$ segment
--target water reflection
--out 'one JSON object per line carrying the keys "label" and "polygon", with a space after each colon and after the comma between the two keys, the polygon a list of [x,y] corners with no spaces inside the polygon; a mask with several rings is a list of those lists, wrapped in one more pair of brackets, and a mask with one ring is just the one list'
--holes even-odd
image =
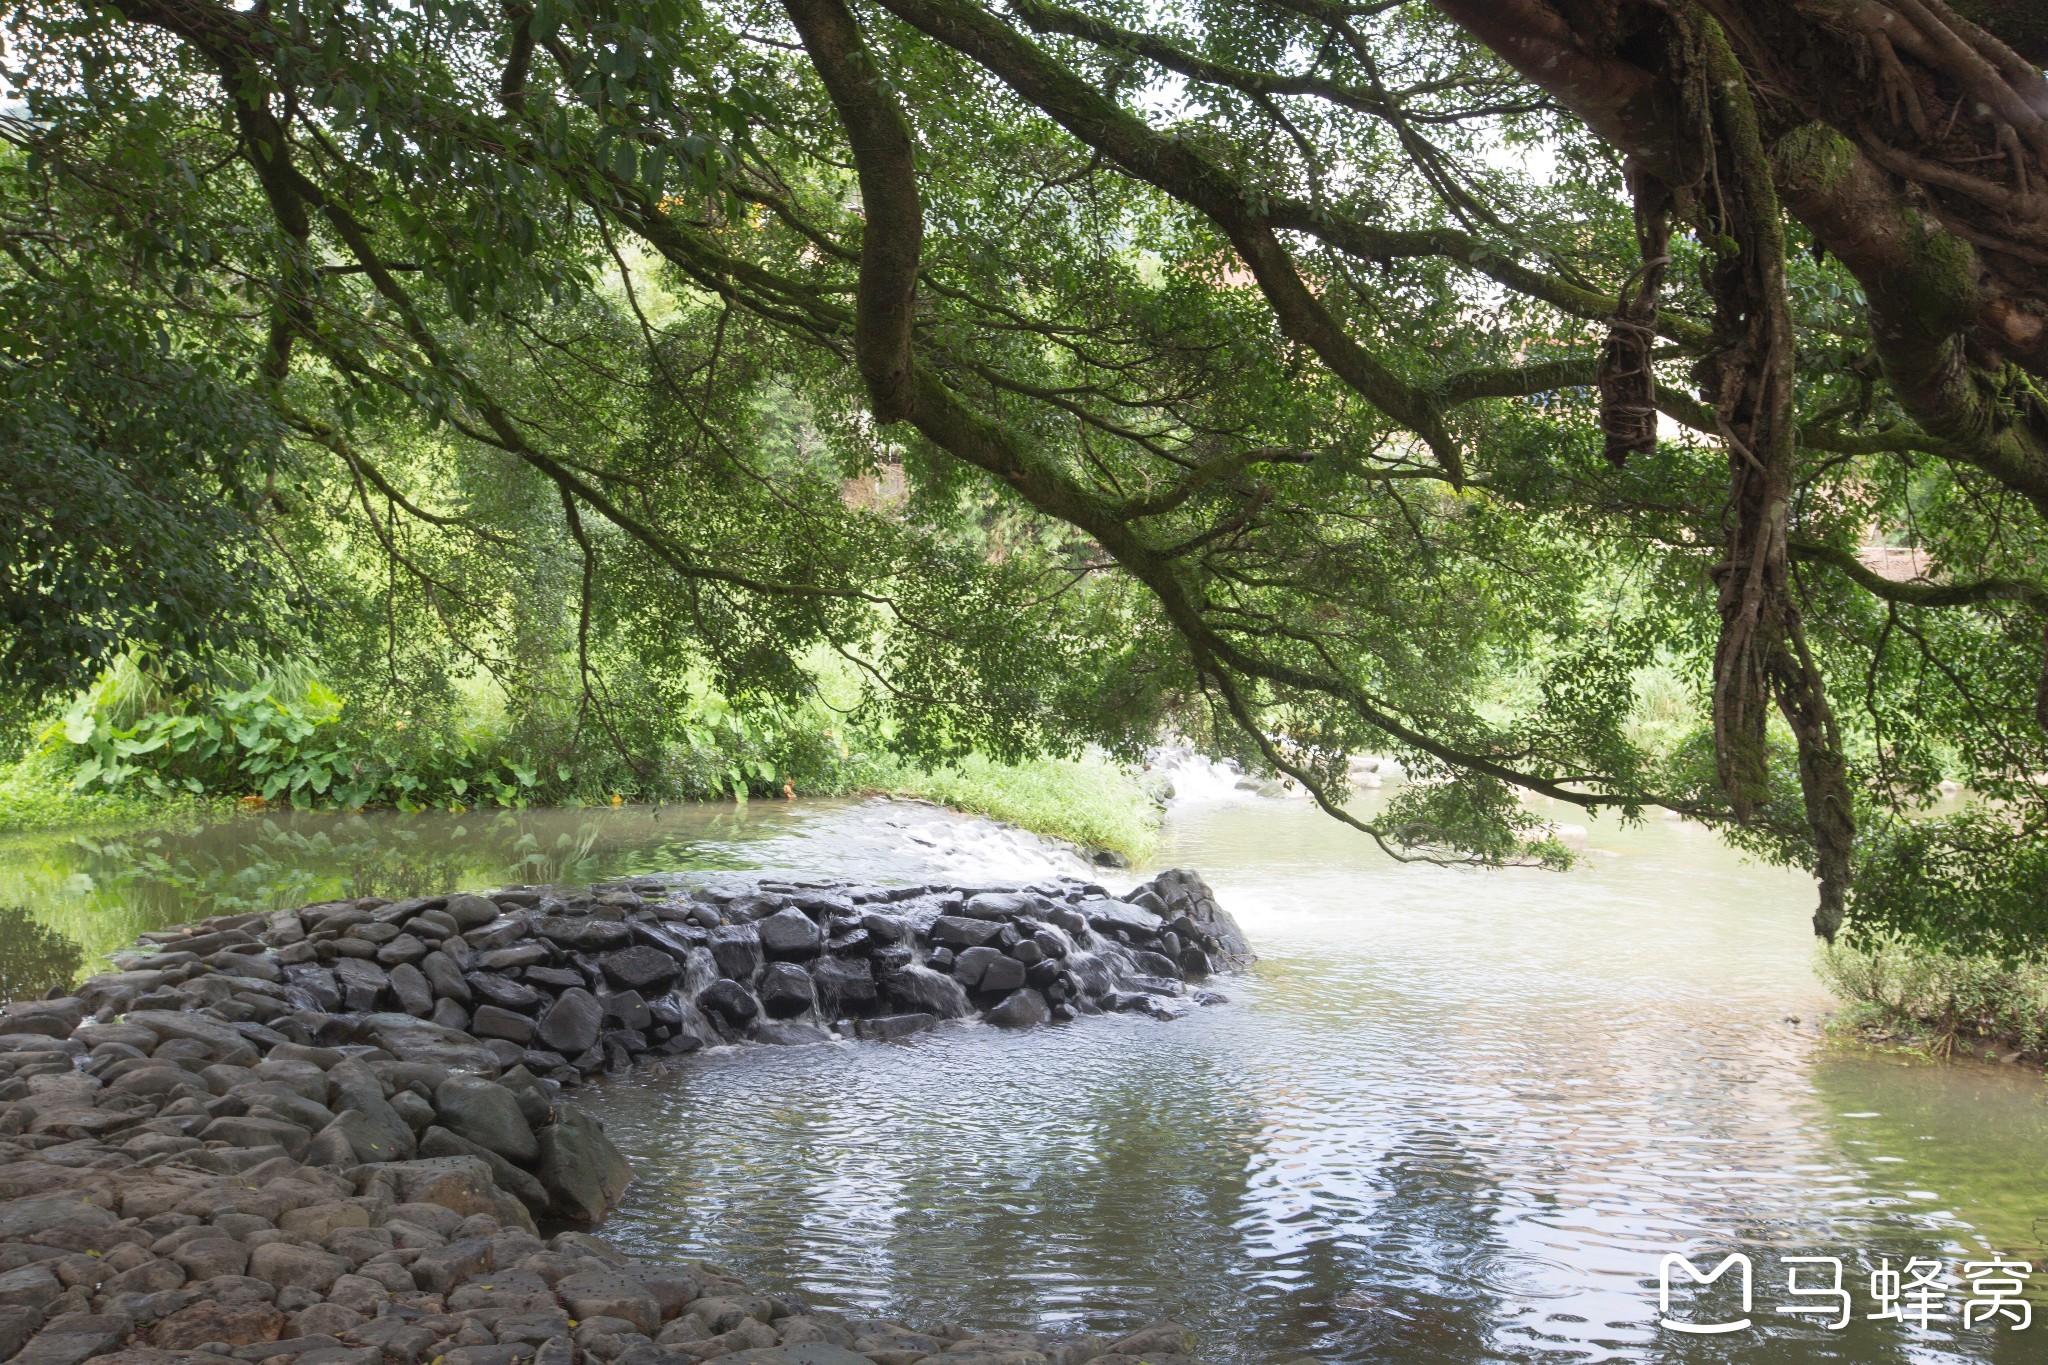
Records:
{"label": "water reflection", "polygon": [[[1225,986],[1235,1002],[1170,1025],[1114,1017],[1024,1036],[960,1026],[901,1045],[730,1050],[602,1089],[607,1123],[641,1173],[608,1232],[651,1255],[702,1255],[823,1303],[933,1322],[1123,1331],[1162,1314],[1195,1325],[1216,1358],[1271,1365],[1308,1352],[1337,1361],[2019,1361],[2037,1333],[1917,1332],[1859,1319],[1841,1334],[1781,1318],[1782,1254],[1840,1254],[1865,1313],[1866,1257],[2008,1255],[2048,1263],[2048,1117],[2039,1076],[1983,1065],[1931,1067],[1826,1050],[1813,1025],[1828,1003],[1811,977],[1805,881],[1739,861],[1694,826],[1595,827],[1586,868],[1566,876],[1402,867],[1300,806],[1264,803],[1178,815],[1163,860],[1203,868],[1264,955],[1256,975]],[[0,922],[0,984],[23,991],[146,928],[215,911],[533,879],[675,874],[699,879],[742,866],[889,879],[1047,875],[1066,864],[991,834],[949,837],[933,812],[876,802],[735,808],[257,819],[98,843],[51,838],[0,843]],[[1678,1338],[1656,1327],[1655,1266],[1673,1249],[1708,1264],[1737,1247],[1756,1258],[1758,1329],[1729,1338]]]}
{"label": "water reflection", "polygon": [[0,906],[0,1003],[40,998],[51,990],[74,980],[82,967],[83,954],[78,944],[42,925],[19,906]]}
{"label": "water reflection", "polygon": [[[1278,1362],[1307,1352],[1342,1361],[1889,1361],[2021,1359],[2032,1334],[1912,1330],[1859,1320],[1839,1334],[1783,1315],[1783,1254],[1841,1254],[1864,1313],[1864,1256],[2037,1255],[2048,1196],[2037,1175],[2048,1152],[2038,1077],[1837,1057],[1819,1043],[1804,881],[1740,862],[1689,825],[1595,830],[1589,867],[1565,877],[1392,866],[1298,807],[1264,805],[1182,816],[1167,856],[1206,870],[1266,958],[1231,1006],[1167,1026],[1114,1018],[1029,1038],[966,1027],[900,1045],[740,1052],[693,1061],[665,1079],[607,1086],[608,1124],[650,1177],[632,1190],[611,1231],[646,1251],[699,1253],[837,1306],[927,1320],[1120,1331],[1158,1314],[1193,1323],[1220,1357]],[[1729,1338],[1681,1338],[1655,1326],[1657,1261],[1673,1250],[1710,1264],[1738,1247],[1755,1258],[1757,1329]]]}
{"label": "water reflection", "polygon": [[1025,875],[1045,875],[1056,861],[984,821],[960,826],[965,838],[932,838],[932,827],[947,823],[934,808],[898,802],[762,802],[606,809],[352,814],[316,812],[245,816],[213,823],[111,836],[54,833],[0,838],[0,906],[20,907],[24,923],[12,928],[0,918],[0,956],[34,958],[37,929],[75,944],[88,962],[133,942],[137,933],[213,914],[275,909],[340,897],[409,895],[520,882],[585,881],[623,876],[702,875],[741,869],[809,870],[822,858],[853,873],[887,880],[937,874],[964,853],[1005,863]]}

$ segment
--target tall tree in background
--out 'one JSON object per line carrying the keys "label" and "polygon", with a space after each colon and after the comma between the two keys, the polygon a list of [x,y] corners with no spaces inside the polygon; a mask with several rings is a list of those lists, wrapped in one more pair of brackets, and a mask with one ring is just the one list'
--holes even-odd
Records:
{"label": "tall tree in background", "polygon": [[[1518,790],[1592,808],[1669,804],[1817,872],[1819,933],[1838,929],[1866,858],[1855,914],[2018,941],[2044,929],[2024,874],[1954,885],[1952,853],[1988,839],[2006,853],[2048,842],[2040,540],[2047,493],[2048,109],[2039,26],[2024,6],[1862,3],[1205,0],[1169,5],[787,0],[780,4],[287,4],[239,10],[201,0],[17,9],[10,81],[31,94],[11,226],[59,201],[102,226],[100,290],[149,296],[184,325],[222,312],[244,321],[247,383],[299,450],[338,460],[398,514],[461,529],[464,499],[412,488],[353,437],[368,414],[404,407],[543,481],[584,564],[638,564],[758,643],[801,637],[860,652],[878,608],[904,624],[861,661],[888,696],[1000,718],[1025,697],[1039,727],[1131,735],[1147,713],[1190,702],[1399,854],[1501,862],[1555,853]],[[957,518],[963,479],[977,480],[1048,531],[1033,582],[1129,583],[1142,607],[1105,615],[1086,592],[987,598],[1068,611],[1033,623],[1055,668],[1017,672],[1022,637],[959,605],[911,547]],[[773,479],[728,406],[768,378],[805,401],[851,472],[902,463],[915,493],[903,515],[849,523],[819,500],[739,519],[692,514]],[[1659,656],[1696,668],[1713,718],[1699,745],[1653,755],[1630,736],[1631,678]],[[563,376],[604,374],[632,347],[650,397],[628,440],[597,440]],[[1342,755],[1391,746],[1428,777],[1369,820],[1343,809]],[[1960,823],[1898,822],[1947,761],[1997,806]],[[1872,533],[1910,539],[1930,567],[1905,583],[1870,571],[1854,553]],[[21,278],[95,253],[10,226]],[[673,314],[649,313],[639,252],[661,262]],[[608,326],[567,325],[574,299],[602,299]],[[839,553],[810,551],[835,523],[865,527]]]}

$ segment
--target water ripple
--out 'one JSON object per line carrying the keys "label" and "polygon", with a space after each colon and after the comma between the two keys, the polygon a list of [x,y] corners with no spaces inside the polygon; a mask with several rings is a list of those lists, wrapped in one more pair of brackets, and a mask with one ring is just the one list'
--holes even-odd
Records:
{"label": "water ripple", "polygon": [[[1121,1332],[1163,1314],[1195,1325],[1219,1359],[1278,1363],[1306,1352],[1340,1361],[2005,1360],[1983,1334],[1912,1334],[1861,1322],[1839,1336],[1773,1321],[1738,1340],[1678,1339],[1655,1328],[1655,1266],[1665,1251],[1750,1248],[1769,1304],[1778,1253],[1974,1254],[1985,1246],[2040,1260],[2048,1200],[2035,1175],[2048,1151],[2037,1081],[2003,1072],[1918,1068],[1829,1054],[1784,1018],[1826,1008],[1807,970],[1806,884],[1741,863],[1687,826],[1594,832],[1615,854],[1581,875],[1482,874],[1388,865],[1299,807],[1247,804],[1180,816],[1172,860],[1205,870],[1265,957],[1255,976],[1226,986],[1235,1003],[1171,1024],[1115,1017],[1024,1035],[956,1025],[904,1044],[733,1050],[602,1088],[606,1123],[642,1173],[609,1231],[647,1253],[701,1255],[824,1304],[930,1322]],[[815,827],[801,845],[813,859],[832,857],[833,831]],[[872,864],[872,830],[848,843]]]}

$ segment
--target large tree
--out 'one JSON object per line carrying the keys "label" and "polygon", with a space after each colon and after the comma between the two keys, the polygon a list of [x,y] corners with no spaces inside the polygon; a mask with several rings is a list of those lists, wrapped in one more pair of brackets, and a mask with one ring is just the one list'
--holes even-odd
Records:
{"label": "large tree", "polygon": [[[987,4],[962,0],[367,5],[325,0],[235,8],[208,0],[17,8],[9,81],[31,97],[5,232],[20,288],[55,277],[153,309],[206,337],[241,319],[246,383],[294,450],[325,452],[396,514],[460,529],[464,498],[412,491],[353,436],[367,415],[397,404],[545,482],[585,563],[627,564],[763,628],[750,641],[824,638],[858,655],[879,611],[898,626],[860,664],[904,703],[1127,737],[1142,715],[1192,703],[1396,853],[1502,861],[1553,853],[1521,791],[1591,808],[1671,805],[1817,872],[1819,933],[1836,932],[1865,859],[1857,914],[1987,941],[2040,934],[2028,851],[2047,839],[2042,514],[2048,510],[2048,108],[2040,23],[2024,5],[1700,0],[1440,0],[1435,6],[1314,0]],[[967,497],[992,496],[1044,528],[1028,562],[1085,590],[1048,593],[1043,647],[1096,662],[1078,687],[1015,667],[1023,631],[989,630],[911,550],[830,553],[830,508],[804,500],[797,537],[705,536],[691,497],[776,476],[735,434],[749,394],[797,395],[849,468],[905,467],[914,500],[885,519],[925,546]],[[1694,670],[1713,720],[1698,743],[1657,755],[1631,737],[1632,679],[1658,657]],[[1392,747],[1428,777],[1370,820],[1344,809],[1342,756]],[[648,395],[628,441],[583,423],[562,378],[633,372]],[[1898,822],[1947,766],[1997,804],[1958,822]],[[1854,552],[1873,534],[1911,542],[1927,567],[1913,582],[1870,571]],[[1003,559],[983,541],[953,576]]]}

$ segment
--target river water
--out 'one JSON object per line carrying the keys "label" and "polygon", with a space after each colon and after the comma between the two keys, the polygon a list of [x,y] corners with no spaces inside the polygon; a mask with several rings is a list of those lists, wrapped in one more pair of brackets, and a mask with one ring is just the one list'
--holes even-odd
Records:
{"label": "river water", "polygon": [[[1812,975],[1806,880],[1744,863],[1694,825],[1592,826],[1583,867],[1565,875],[1400,865],[1300,802],[1245,799],[1178,808],[1157,862],[1202,870],[1263,958],[1254,974],[1222,983],[1232,1002],[1171,1024],[1116,1016],[1020,1035],[964,1024],[902,1043],[730,1049],[587,1090],[640,1175],[605,1231],[634,1252],[718,1260],[748,1279],[837,1308],[922,1322],[1120,1332],[1162,1315],[1196,1327],[1212,1359],[1271,1365],[1301,1356],[1344,1361],[2039,1361],[2048,1326],[1873,1323],[1869,1276],[1878,1262],[2029,1260],[2048,1281],[2048,1112],[2039,1075],[1989,1064],[1924,1065],[1829,1047],[1815,1025],[1830,1003]],[[913,806],[810,803],[795,806],[472,817],[295,817],[99,845],[0,843],[0,900],[98,951],[141,927],[222,907],[510,881],[756,867],[888,879],[1030,880],[1061,865],[1023,839]],[[1677,1251],[1707,1269],[1731,1251],[1750,1257],[1755,1283],[1750,1329],[1710,1337],[1659,1327],[1659,1261]],[[1842,1331],[1777,1309],[1824,1302],[1788,1295],[1786,1256],[1839,1257],[1856,1318]],[[1674,1294],[1672,1319],[1697,1324],[1738,1318],[1737,1268],[1700,1299]],[[1808,1265],[1800,1285],[1828,1284],[1830,1267]]]}

